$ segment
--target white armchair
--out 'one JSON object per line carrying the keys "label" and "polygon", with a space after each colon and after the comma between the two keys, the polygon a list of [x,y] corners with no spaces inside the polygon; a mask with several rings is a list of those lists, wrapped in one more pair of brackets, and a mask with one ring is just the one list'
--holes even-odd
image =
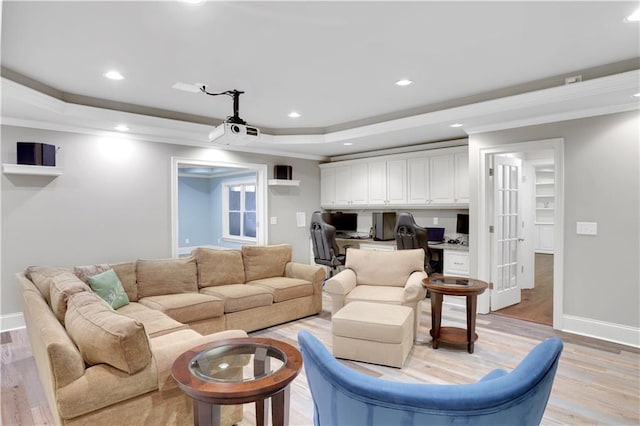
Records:
{"label": "white armchair", "polygon": [[417,336],[417,330],[420,320],[421,307],[420,302],[426,297],[426,290],[422,284],[422,279],[427,277],[424,268],[424,249],[418,249],[391,251],[382,251],[355,249],[348,249],[346,258],[345,269],[326,281],[324,289],[332,298],[332,313],[334,314],[347,303],[354,301],[360,301],[402,305],[410,307],[414,310],[414,336]]}

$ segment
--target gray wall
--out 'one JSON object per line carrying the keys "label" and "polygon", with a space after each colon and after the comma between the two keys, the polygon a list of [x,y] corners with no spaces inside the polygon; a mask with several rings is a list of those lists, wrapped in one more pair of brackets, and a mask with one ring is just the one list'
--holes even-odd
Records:
{"label": "gray wall", "polygon": [[[480,147],[564,137],[564,176],[565,180],[564,235],[564,314],[633,327],[640,327],[640,141],[640,119],[637,111],[473,135],[469,139],[470,146]],[[598,235],[594,237],[576,234],[576,221],[598,222]]]}
{"label": "gray wall", "polygon": [[317,161],[305,160],[139,141],[122,142],[97,136],[6,126],[2,126],[2,163],[16,163],[16,141],[39,141],[59,146],[58,165],[64,168],[64,174],[56,178],[37,176],[2,175],[2,226],[1,293],[0,314],[6,315],[22,311],[14,274],[31,265],[53,265],[68,266],[150,258],[171,257],[171,157],[266,164],[271,178],[274,164],[287,164],[293,166],[294,179],[301,180],[300,187],[268,187],[268,217],[278,216],[278,224],[269,226],[269,244],[288,243],[293,245],[294,260],[309,264],[308,226],[296,228],[295,211],[305,212],[308,219],[313,211],[319,208],[320,175]]}

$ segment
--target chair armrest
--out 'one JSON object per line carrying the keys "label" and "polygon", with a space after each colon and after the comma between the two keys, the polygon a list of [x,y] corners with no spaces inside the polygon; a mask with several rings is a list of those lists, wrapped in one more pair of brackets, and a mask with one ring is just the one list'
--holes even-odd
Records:
{"label": "chair armrest", "polygon": [[293,262],[288,262],[285,267],[285,271],[284,275],[285,277],[301,279],[311,282],[314,289],[314,294],[320,294],[322,291],[322,282],[326,277],[326,272],[324,268],[320,266],[306,264]]}
{"label": "chair armrest", "polygon": [[332,303],[332,315],[336,314],[345,304],[345,296],[354,289],[357,283],[356,274],[352,269],[345,269],[328,280],[327,280],[324,287],[325,291],[330,295]]}
{"label": "chair armrest", "polygon": [[335,275],[331,278],[326,281],[324,288],[326,292],[332,295],[340,295],[344,296],[354,289],[357,283],[356,280],[356,275],[354,271],[350,269],[344,269],[344,270]]}
{"label": "chair armrest", "polygon": [[490,372],[479,380],[479,382],[482,382],[492,380],[507,375],[508,373],[506,370],[502,369],[495,369]]}
{"label": "chair armrest", "polygon": [[420,301],[425,298],[426,294],[426,288],[422,284],[422,280],[428,276],[424,271],[414,271],[409,277],[406,284],[405,284],[403,296],[404,302],[415,302]]}

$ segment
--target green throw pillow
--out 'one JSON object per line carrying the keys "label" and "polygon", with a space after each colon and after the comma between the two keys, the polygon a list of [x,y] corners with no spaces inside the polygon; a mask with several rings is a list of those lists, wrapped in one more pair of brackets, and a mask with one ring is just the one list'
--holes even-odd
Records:
{"label": "green throw pillow", "polygon": [[129,304],[129,299],[125,291],[121,282],[113,269],[110,269],[99,274],[88,277],[88,282],[92,290],[113,307],[111,308],[116,309]]}

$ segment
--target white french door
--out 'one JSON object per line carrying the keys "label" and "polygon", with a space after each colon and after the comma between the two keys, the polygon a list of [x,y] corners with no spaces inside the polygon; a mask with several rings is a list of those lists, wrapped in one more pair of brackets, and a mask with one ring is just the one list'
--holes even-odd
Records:
{"label": "white french door", "polygon": [[491,310],[494,311],[521,302],[521,292],[518,283],[518,255],[520,236],[520,194],[522,178],[521,159],[503,156],[494,156],[493,177],[493,221],[492,268],[491,279],[493,286],[491,293]]}

